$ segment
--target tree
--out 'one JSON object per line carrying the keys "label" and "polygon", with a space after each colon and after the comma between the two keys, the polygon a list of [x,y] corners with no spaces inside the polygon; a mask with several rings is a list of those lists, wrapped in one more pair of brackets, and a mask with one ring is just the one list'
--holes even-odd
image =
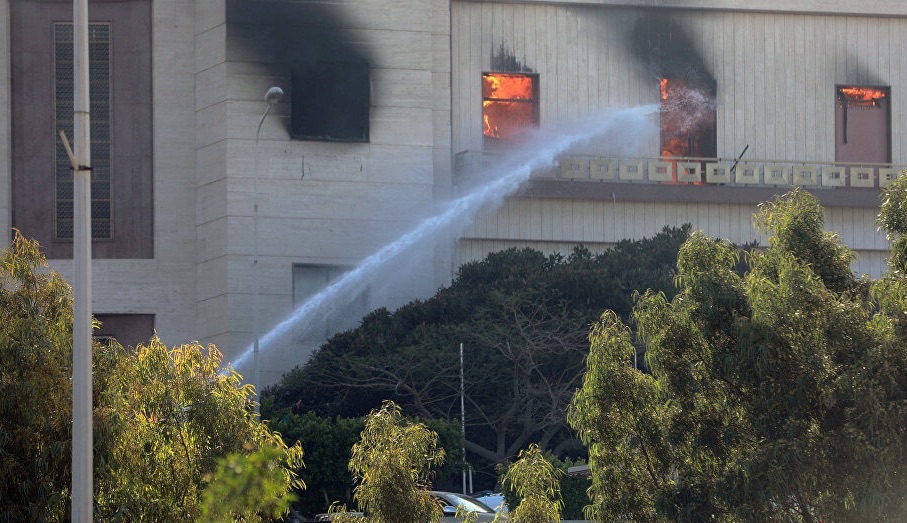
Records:
{"label": "tree", "polygon": [[504,486],[515,493],[520,500],[510,512],[506,520],[516,523],[547,523],[560,521],[563,504],[561,497],[559,475],[561,471],[545,458],[538,445],[532,444],[526,449],[521,451],[516,462],[509,467],[503,477]]}
{"label": "tree", "polygon": [[392,313],[382,308],[366,316],[358,328],[332,337],[305,366],[293,370],[264,394],[273,397],[276,410],[297,404],[301,411],[311,410],[323,416],[361,416],[387,398],[395,401],[410,414],[425,419],[458,420],[460,413],[460,369],[458,345],[463,342],[465,355],[466,450],[492,466],[512,458],[531,441],[538,441],[541,448],[563,456],[583,452],[565,424],[564,412],[578,384],[587,348],[587,330],[602,309],[609,308],[630,314],[632,290],[641,285],[671,293],[677,249],[688,234],[689,226],[667,229],[650,240],[620,242],[615,248],[595,257],[585,248],[577,248],[570,256],[547,255],[532,249],[512,249],[488,255],[484,260],[463,265],[453,283],[428,300],[411,302]]}
{"label": "tree", "polygon": [[904,276],[895,273],[878,282],[856,279],[850,271],[851,252],[833,234],[824,232],[824,213],[813,195],[796,189],[762,206],[754,221],[771,238],[766,251],[749,253],[744,277],[735,272],[739,253],[730,245],[695,232],[681,248],[678,260],[678,294],[672,299],[650,291],[639,296],[634,312],[636,334],[645,343],[651,375],[638,372],[628,363],[634,350],[630,330],[611,312],[604,313],[590,334],[591,348],[582,389],[575,395],[568,418],[588,448],[592,478],[590,516],[604,520],[621,517],[631,521],[901,521],[907,513],[907,480],[903,477],[907,391],[907,341],[904,335]]}
{"label": "tree", "polygon": [[237,521],[253,521],[260,515],[267,519],[276,519],[286,514],[295,496],[287,491],[287,475],[281,464],[285,459],[282,450],[277,446],[265,446],[252,453],[232,453],[226,457],[219,459],[217,469],[210,477],[211,482],[202,493],[198,523],[233,523]]}
{"label": "tree", "polygon": [[[293,505],[293,510],[297,513],[309,517],[326,512],[335,501],[352,504],[353,477],[348,468],[353,445],[359,441],[367,418],[323,418],[311,412],[300,414],[294,413],[289,409],[282,409],[274,413],[274,417],[268,425],[280,433],[287,445],[301,444],[306,454],[306,466],[298,471],[300,477],[308,487],[303,491],[296,492],[298,499]],[[434,470],[436,480],[451,477],[460,472],[462,460],[462,434],[459,424],[438,420],[420,420],[431,430],[438,435],[438,444],[442,448],[447,459]]]}
{"label": "tree", "polygon": [[[371,523],[437,523],[442,515],[442,508],[439,502],[430,492],[431,484],[430,480],[432,468],[444,460],[444,451],[438,447],[437,435],[423,424],[407,422],[403,417],[400,408],[391,402],[386,402],[383,406],[369,414],[360,441],[353,446],[349,468],[358,484],[355,488],[354,498],[359,509],[368,515],[367,521]],[[356,521],[363,523],[367,519],[353,516],[340,509],[340,522]]]}
{"label": "tree", "polygon": [[49,270],[37,243],[26,239],[15,231],[10,248],[0,255],[0,501],[0,521],[65,520],[68,514],[67,490],[71,482],[71,443],[72,299],[69,287],[59,275]]}
{"label": "tree", "polygon": [[[149,343],[121,356],[104,389],[100,411],[102,458],[97,464],[98,510],[103,520],[138,519],[145,521],[193,521],[200,516],[202,495],[223,457],[236,462],[245,459],[265,463],[257,469],[263,474],[251,480],[257,487],[268,487],[267,492],[279,499],[300,485],[295,472],[302,465],[302,450],[300,446],[287,447],[278,434],[257,419],[252,407],[252,385],[241,385],[241,377],[234,371],[221,369],[221,355],[215,346],[204,347],[196,343],[168,348],[155,337]],[[237,507],[241,512],[232,515],[243,521],[259,521],[270,514],[256,514],[262,506],[272,515],[274,506],[285,508],[278,500],[262,499],[261,505]],[[223,488],[225,479],[214,476],[214,485]],[[221,471],[226,474],[231,472],[221,464]]]}
{"label": "tree", "polygon": [[[114,342],[93,344],[93,411],[96,517],[106,521],[194,521],[199,515],[200,496],[216,472],[219,459],[238,454],[254,460],[263,451],[268,465],[260,468],[271,481],[268,493],[276,499],[260,498],[259,504],[239,506],[233,516],[249,522],[274,513],[270,504],[291,488],[299,487],[294,471],[301,465],[302,449],[297,446],[287,448],[277,434],[258,421],[252,412],[252,391],[235,372],[220,370],[220,355],[215,348],[193,344],[169,349],[156,339],[132,352]],[[50,271],[37,243],[25,239],[16,231],[10,249],[0,254],[0,501],[0,521],[67,521],[70,512],[72,389],[72,289],[57,273]]]}

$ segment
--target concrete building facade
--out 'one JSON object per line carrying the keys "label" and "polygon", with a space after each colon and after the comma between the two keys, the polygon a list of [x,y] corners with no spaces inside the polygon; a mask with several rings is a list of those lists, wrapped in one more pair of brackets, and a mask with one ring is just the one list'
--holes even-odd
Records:
{"label": "concrete building facade", "polygon": [[[651,236],[665,226],[686,223],[735,242],[762,241],[750,224],[757,203],[798,185],[817,194],[828,207],[828,227],[859,252],[855,271],[877,275],[884,271],[885,240],[875,226],[879,190],[907,164],[907,140],[901,116],[907,104],[907,64],[900,58],[907,39],[907,5],[899,1],[588,0],[534,1],[396,0],[107,0],[89,3],[100,58],[91,89],[107,96],[97,102],[99,147],[96,200],[99,223],[94,249],[94,311],[111,334],[135,343],[155,330],[167,344],[196,340],[215,344],[234,362],[322,287],[443,208],[449,199],[462,194],[461,181],[484,169],[493,176],[498,159],[526,130],[570,127],[574,121],[615,107],[649,105],[662,108],[652,119],[653,132],[629,154],[602,144],[560,154],[552,167],[538,170],[518,193],[483,211],[468,227],[403,254],[375,277],[359,279],[340,301],[334,317],[281,327],[287,334],[261,348],[261,383],[273,383],[334,331],[351,326],[368,310],[426,297],[451,280],[459,264],[503,247],[532,246],[549,252],[569,250],[576,242],[601,250],[621,239]],[[18,229],[41,240],[56,270],[71,275],[65,172],[61,171],[56,131],[65,127],[67,3],[56,0],[0,0],[0,230]],[[273,85],[285,91],[270,110],[262,97]],[[703,99],[704,116],[693,121],[690,98]],[[508,94],[498,88],[509,81],[524,90]]]}

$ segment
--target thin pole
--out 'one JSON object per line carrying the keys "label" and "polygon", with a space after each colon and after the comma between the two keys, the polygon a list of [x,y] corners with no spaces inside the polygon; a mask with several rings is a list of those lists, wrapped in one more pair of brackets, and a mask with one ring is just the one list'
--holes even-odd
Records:
{"label": "thin pole", "polygon": [[71,519],[73,523],[91,523],[93,511],[93,459],[91,307],[92,297],[91,264],[90,120],[88,30],[88,0],[74,0],[73,19],[74,71],[74,216],[73,251],[74,255],[73,398],[72,485],[72,504]]}
{"label": "thin pole", "polygon": [[271,108],[272,104],[268,103],[262,115],[256,131],[254,151],[254,166],[252,191],[253,195],[253,250],[252,273],[253,297],[253,383],[255,392],[254,401],[254,412],[260,416],[260,363],[259,359],[260,339],[258,260],[259,253],[258,236],[258,205],[259,149],[260,129]]}
{"label": "thin pole", "polygon": [[259,200],[258,188],[259,166],[259,144],[261,128],[273,105],[277,103],[283,95],[283,91],[278,87],[270,87],[265,96],[266,107],[261,117],[256,132],[254,151],[253,196],[253,261],[252,268],[253,302],[253,383],[255,391],[254,402],[254,412],[260,417],[260,363],[259,359],[260,345],[260,334],[258,262],[259,253],[258,234]]}
{"label": "thin pole", "polygon": [[461,430],[463,439],[462,442],[463,446],[462,449],[464,464],[462,480],[462,486],[464,495],[468,493],[467,488],[466,453],[465,444],[465,407],[464,394],[465,390],[464,383],[464,355],[463,344],[461,341],[460,346],[460,391],[461,415]]}

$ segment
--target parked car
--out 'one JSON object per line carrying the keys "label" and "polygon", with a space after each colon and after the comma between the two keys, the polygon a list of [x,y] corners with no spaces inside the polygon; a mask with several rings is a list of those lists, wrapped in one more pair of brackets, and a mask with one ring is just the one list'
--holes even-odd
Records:
{"label": "parked car", "polygon": [[443,512],[442,523],[455,523],[459,521],[456,517],[456,512],[459,507],[468,512],[474,512],[476,515],[476,523],[489,523],[494,520],[496,514],[495,510],[477,499],[467,495],[463,494],[439,491],[431,492],[443,502]]}
{"label": "parked car", "polygon": [[[466,512],[474,512],[476,515],[475,523],[492,523],[496,514],[494,510],[482,502],[470,496],[457,493],[438,491],[432,491],[432,494],[441,502],[443,509],[443,515],[440,523],[460,523],[462,518],[457,518],[456,515],[458,507],[462,507]],[[335,513],[316,514],[314,521],[320,523],[329,523],[336,517]],[[352,512],[351,514],[357,516],[363,516],[364,514],[360,512]]]}

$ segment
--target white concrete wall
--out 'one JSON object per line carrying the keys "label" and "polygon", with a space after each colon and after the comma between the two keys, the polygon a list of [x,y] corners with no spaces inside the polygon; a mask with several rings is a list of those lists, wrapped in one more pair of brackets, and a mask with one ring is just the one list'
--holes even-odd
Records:
{"label": "white concrete wall", "polygon": [[[680,226],[686,223],[714,238],[727,239],[739,244],[757,241],[763,247],[769,243],[752,225],[752,216],[758,211],[757,206],[725,203],[600,201],[529,198],[511,198],[501,207],[479,216],[474,226],[466,231],[458,244],[457,263],[480,259],[490,252],[511,247],[533,247],[547,253],[569,253],[576,244],[584,244],[596,253],[624,239],[640,239],[654,236],[666,226]],[[858,253],[853,269],[859,274],[869,274],[876,277],[885,272],[888,243],[883,235],[874,230],[867,233],[867,224],[874,224],[878,208],[828,207],[826,211],[826,230],[837,233],[842,241]]]}
{"label": "white concrete wall", "polygon": [[[348,30],[371,54],[372,100],[369,143],[343,143],[291,140],[286,132],[289,100],[280,101],[265,121],[256,148],[255,131],[264,109],[263,95],[272,84],[288,89],[287,78],[271,76],[266,67],[250,61],[229,61],[223,54],[226,31],[222,3],[197,31],[196,78],[199,296],[198,321],[203,340],[215,342],[231,361],[251,347],[255,330],[263,336],[293,311],[292,264],[315,264],[352,267],[436,211],[436,200],[447,196],[450,186],[450,93],[449,10],[442,0],[393,2],[373,0],[343,3]],[[450,278],[450,241],[413,251],[391,263],[387,271],[371,284],[369,308],[381,306],[395,307],[417,297],[427,297]],[[262,384],[274,383],[283,373],[307,360],[309,353],[294,344],[292,335],[261,349]],[[251,365],[239,369],[247,378],[253,374]],[[259,323],[256,329],[254,308],[257,302]],[[257,221],[254,208],[256,197],[259,203]]]}
{"label": "white concrete wall", "polygon": [[900,0],[865,0],[859,1],[845,0],[676,0],[500,0],[500,3],[535,3],[575,5],[644,7],[659,8],[685,8],[709,10],[722,10],[787,13],[804,13],[838,15],[846,14],[893,15],[907,15],[907,5]]}
{"label": "white concrete wall", "polygon": [[195,254],[197,295],[196,300],[197,336],[200,341],[217,344],[222,350],[228,339],[229,321],[226,311],[228,292],[226,263],[227,243],[227,224],[226,187],[227,183],[226,146],[227,66],[225,62],[226,44],[226,16],[224,0],[209,0],[196,3],[193,50],[194,54],[194,110],[193,141],[196,170],[193,177],[196,199],[193,205],[196,243],[193,250]]}

